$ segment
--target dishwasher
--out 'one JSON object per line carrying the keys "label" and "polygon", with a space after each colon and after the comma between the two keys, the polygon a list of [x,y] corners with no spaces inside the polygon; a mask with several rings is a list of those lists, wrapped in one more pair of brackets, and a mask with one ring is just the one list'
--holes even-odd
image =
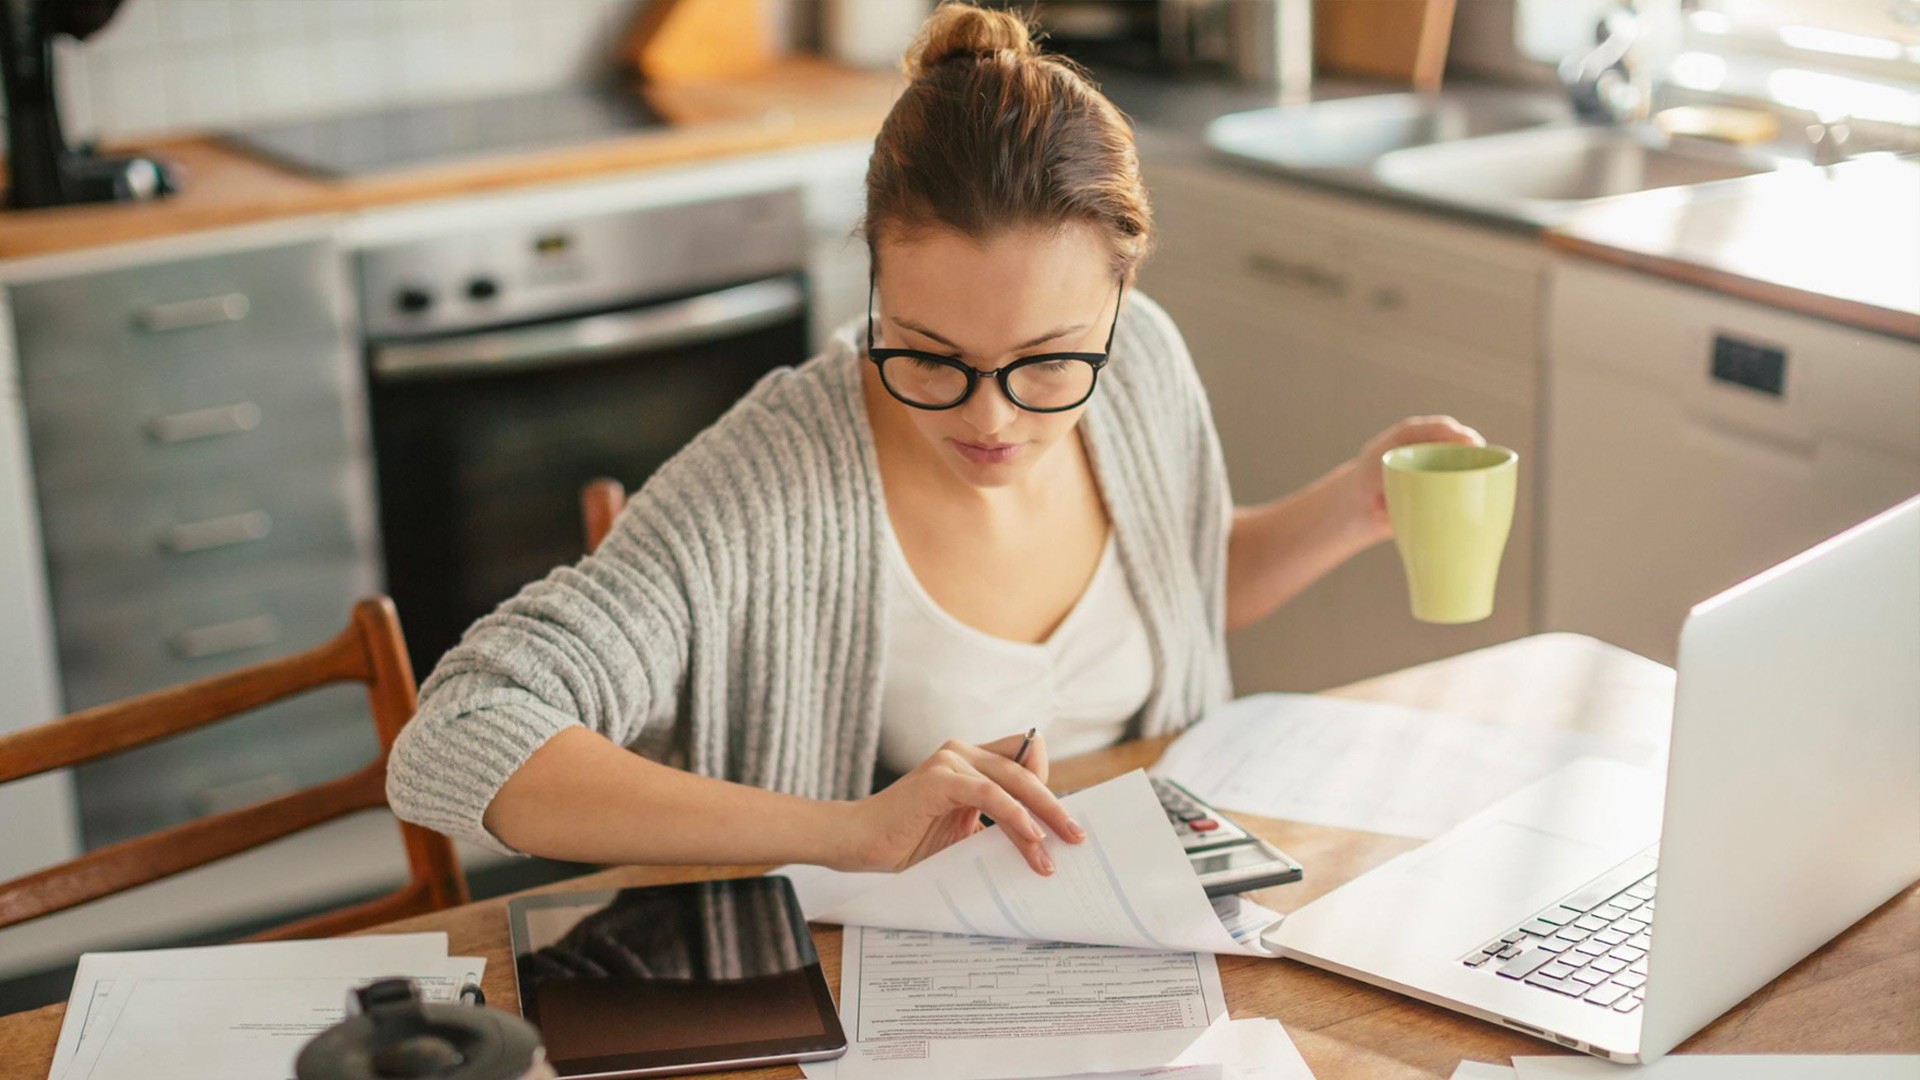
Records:
{"label": "dishwasher", "polygon": [[413,663],[422,678],[470,624],[527,584],[585,554],[578,494],[588,479],[610,475],[633,489],[771,370],[804,361],[810,345],[806,237],[800,191],[783,189],[692,203],[506,226],[362,250],[357,260],[386,576],[407,632]]}
{"label": "dishwasher", "polygon": [[1920,345],[1612,267],[1566,262],[1555,265],[1550,283],[1544,437],[1541,629],[1584,632],[1667,664],[1675,663],[1679,628],[1690,606],[1920,492]]}

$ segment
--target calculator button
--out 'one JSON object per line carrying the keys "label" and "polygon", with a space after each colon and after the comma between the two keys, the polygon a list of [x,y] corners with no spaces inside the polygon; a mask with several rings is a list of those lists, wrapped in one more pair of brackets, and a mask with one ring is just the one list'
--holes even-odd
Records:
{"label": "calculator button", "polygon": [[1197,832],[1207,832],[1219,828],[1220,821],[1210,818],[1202,818],[1188,823],[1188,827]]}

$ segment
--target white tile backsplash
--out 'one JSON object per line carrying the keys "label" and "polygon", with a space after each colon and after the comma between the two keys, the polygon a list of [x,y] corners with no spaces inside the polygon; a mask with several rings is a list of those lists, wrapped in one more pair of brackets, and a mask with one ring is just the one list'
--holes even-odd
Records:
{"label": "white tile backsplash", "polygon": [[236,122],[242,118],[240,85],[235,54],[203,39],[197,39],[197,44],[168,50],[162,61],[165,107],[168,116],[192,116],[196,125],[216,126]]}
{"label": "white tile backsplash", "polygon": [[571,81],[611,66],[634,14],[646,0],[126,0],[111,23],[86,43],[63,42],[58,58],[63,123],[71,141],[130,138],[171,131],[216,128],[384,106],[539,89]]}

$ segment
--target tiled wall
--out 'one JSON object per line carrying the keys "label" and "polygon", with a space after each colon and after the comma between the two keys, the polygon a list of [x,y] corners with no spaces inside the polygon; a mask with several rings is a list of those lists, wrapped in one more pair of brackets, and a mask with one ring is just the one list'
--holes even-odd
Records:
{"label": "tiled wall", "polygon": [[70,139],[117,138],[181,129],[210,128],[398,103],[510,92],[558,84],[609,63],[642,0],[126,0],[109,26],[82,44],[61,38],[58,60],[63,119]]}

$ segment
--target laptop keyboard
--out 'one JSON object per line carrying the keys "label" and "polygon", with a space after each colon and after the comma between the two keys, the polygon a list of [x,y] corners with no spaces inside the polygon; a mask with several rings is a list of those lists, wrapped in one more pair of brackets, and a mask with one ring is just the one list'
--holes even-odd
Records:
{"label": "laptop keyboard", "polygon": [[1657,875],[1650,871],[1650,860],[1643,857],[1633,859],[1462,958],[1463,964],[1551,992],[1575,997],[1593,1005],[1625,1013],[1637,1010],[1643,1002]]}

